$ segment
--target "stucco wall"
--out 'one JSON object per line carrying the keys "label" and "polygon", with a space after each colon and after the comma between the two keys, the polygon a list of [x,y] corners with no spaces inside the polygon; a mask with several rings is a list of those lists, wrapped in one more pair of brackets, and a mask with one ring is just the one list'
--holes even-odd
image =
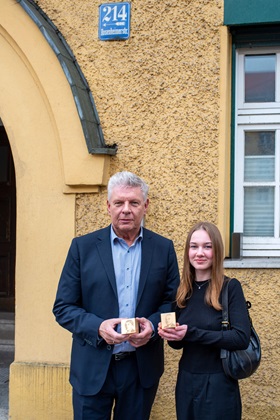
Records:
{"label": "stucco wall", "polygon": [[[220,37],[219,33],[223,18],[221,1],[191,1],[187,2],[167,1],[132,1],[131,22],[131,38],[127,41],[102,42],[98,40],[98,1],[48,1],[37,2],[62,32],[73,51],[91,87],[107,143],[118,143],[118,155],[111,159],[111,173],[124,169],[134,171],[144,177],[151,186],[151,206],[147,221],[147,226],[173,238],[179,250],[182,246],[182,239],[189,225],[201,217],[217,222],[218,172],[219,159],[218,148],[219,118]],[[86,229],[77,222],[78,233],[107,223],[107,218],[97,210],[106,197],[101,194],[93,197],[80,197],[78,202],[92,203],[91,216],[86,218],[92,223]],[[83,206],[79,205],[80,212]]]}
{"label": "stucco wall", "polygon": [[[145,226],[173,239],[181,268],[184,242],[188,228],[199,219],[206,219],[215,223],[223,223],[225,215],[223,209],[219,208],[220,180],[228,173],[221,173],[222,163],[226,169],[230,161],[224,162],[227,156],[221,152],[221,141],[228,142],[229,138],[221,138],[220,129],[225,110],[221,108],[221,78],[225,77],[221,54],[223,10],[223,0],[194,0],[190,1],[160,0],[132,0],[131,35],[128,41],[103,42],[98,40],[98,1],[38,0],[39,5],[60,30],[72,49],[91,87],[107,144],[118,143],[118,154],[111,158],[110,173],[125,169],[135,172],[144,178],[150,186],[150,207]],[[252,378],[241,383],[244,408],[244,419],[278,419],[280,414],[279,392],[277,388],[279,381],[279,356],[277,352],[279,288],[278,270],[228,270],[228,274],[239,278],[242,282],[246,296],[253,302],[252,317],[263,342],[263,360],[261,368]],[[76,231],[77,235],[105,226],[109,221],[106,211],[106,188],[101,188],[99,194],[79,194],[76,200]],[[167,348],[166,371],[162,379],[153,412],[153,420],[166,419],[171,420],[175,418],[173,392],[176,376],[179,353]]]}

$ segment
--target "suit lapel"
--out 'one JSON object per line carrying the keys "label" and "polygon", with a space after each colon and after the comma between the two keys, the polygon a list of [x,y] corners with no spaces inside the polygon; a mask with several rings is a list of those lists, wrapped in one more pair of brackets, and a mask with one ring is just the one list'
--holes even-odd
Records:
{"label": "suit lapel", "polygon": [[97,244],[97,248],[99,253],[100,259],[103,265],[111,285],[115,294],[116,298],[118,297],[117,292],[116,282],[114,269],[113,262],[111,246],[110,239],[110,225],[108,228],[104,230],[102,234],[98,237]]}
{"label": "suit lapel", "polygon": [[138,290],[137,301],[136,306],[137,306],[141,298],[146,282],[152,259],[153,249],[153,243],[152,236],[150,232],[144,229],[143,230],[142,251],[141,262],[141,266],[139,284]]}

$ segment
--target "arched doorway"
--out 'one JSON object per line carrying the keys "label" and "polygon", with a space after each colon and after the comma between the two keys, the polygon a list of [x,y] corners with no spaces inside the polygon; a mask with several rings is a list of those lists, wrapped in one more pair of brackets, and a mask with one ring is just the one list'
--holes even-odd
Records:
{"label": "arched doorway", "polygon": [[68,381],[69,337],[56,325],[51,311],[61,270],[70,241],[75,234],[75,195],[80,192],[99,193],[100,186],[106,185],[109,173],[110,156],[102,154],[91,155],[87,150],[84,132],[71,88],[59,61],[40,31],[21,6],[21,2],[1,0],[0,29],[0,54],[2,64],[0,68],[0,115],[8,137],[15,167],[17,215],[16,222],[15,326],[15,356],[9,371],[9,416],[15,418],[31,418],[34,414],[42,420],[51,418],[68,419],[71,405],[71,391]]}
{"label": "arched doorway", "polygon": [[15,264],[16,242],[16,193],[15,174],[13,158],[8,138],[4,126],[0,124],[0,312],[14,312],[15,306]]}

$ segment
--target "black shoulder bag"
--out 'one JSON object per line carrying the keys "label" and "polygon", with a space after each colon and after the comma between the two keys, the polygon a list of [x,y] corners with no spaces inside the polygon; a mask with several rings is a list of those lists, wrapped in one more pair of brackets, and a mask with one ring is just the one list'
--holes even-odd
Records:
{"label": "black shoulder bag", "polygon": [[[261,346],[259,338],[253,326],[253,324],[249,314],[249,309],[251,308],[251,304],[248,300],[246,303],[251,326],[251,333],[249,347],[245,350],[239,350],[231,351],[223,349],[221,351],[221,355],[222,363],[225,374],[230,377],[237,380],[246,378],[252,375],[256,371],[260,364],[261,358]],[[224,285],[222,291],[222,304],[223,308],[222,315],[223,318],[222,323],[222,329],[226,330],[230,329],[230,322],[228,312],[228,287],[230,279],[225,279]]]}

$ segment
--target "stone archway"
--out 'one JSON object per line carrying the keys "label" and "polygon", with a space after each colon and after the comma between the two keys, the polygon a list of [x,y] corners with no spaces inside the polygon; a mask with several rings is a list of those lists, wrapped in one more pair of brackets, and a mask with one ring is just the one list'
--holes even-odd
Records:
{"label": "stone archway", "polygon": [[51,312],[58,279],[69,243],[75,232],[75,192],[98,192],[99,185],[106,185],[109,166],[109,156],[93,156],[88,154],[82,129],[69,85],[57,59],[39,30],[19,4],[11,0],[2,0],[0,19],[0,56],[2,64],[0,68],[0,115],[6,130],[11,147],[15,166],[17,193],[16,313],[15,360],[11,367],[10,380],[10,415],[15,419],[32,418],[34,411],[39,419],[58,418],[62,420],[71,416],[67,410],[70,406],[67,391],[62,398],[57,398],[57,390],[66,387],[68,382],[66,362],[69,358],[69,337],[56,326]]}

